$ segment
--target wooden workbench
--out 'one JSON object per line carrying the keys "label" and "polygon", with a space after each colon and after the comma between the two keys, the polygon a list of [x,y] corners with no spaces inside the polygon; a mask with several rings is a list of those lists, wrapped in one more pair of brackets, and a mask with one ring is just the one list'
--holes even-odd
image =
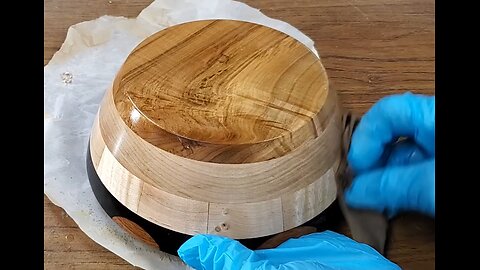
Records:
{"label": "wooden workbench", "polygon": [[[408,90],[418,93],[434,94],[435,54],[434,47],[435,27],[434,0],[243,0],[247,4],[259,9],[268,16],[288,22],[312,38],[327,70],[332,86],[339,94],[346,108],[350,109],[358,113],[363,113],[376,101],[383,96]],[[44,269],[135,269],[126,262],[88,238],[62,209],[55,206],[45,196],[44,201]],[[103,15],[134,17],[152,1],[148,0],[75,0],[44,0],[44,64],[46,65],[52,56],[60,47],[65,38],[68,27],[82,21],[91,20]],[[392,227],[391,243],[388,249],[388,258],[395,262],[405,269],[435,269],[435,226],[433,220],[419,216],[402,216],[393,222]],[[344,225],[339,227],[338,231],[349,235],[348,229]]]}

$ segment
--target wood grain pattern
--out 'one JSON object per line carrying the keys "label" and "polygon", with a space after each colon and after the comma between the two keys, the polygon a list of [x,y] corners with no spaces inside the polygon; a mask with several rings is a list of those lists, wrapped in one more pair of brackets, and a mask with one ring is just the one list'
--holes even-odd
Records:
{"label": "wood grain pattern", "polygon": [[118,217],[116,216],[111,219],[115,222],[125,230],[136,237],[138,239],[154,247],[159,248],[158,244],[155,241],[147,232],[138,225],[132,221],[126,218],[122,217]]}
{"label": "wood grain pattern", "polygon": [[[311,219],[317,215],[316,211],[318,211],[318,206],[321,206],[320,212],[326,209],[335,199],[337,194],[337,190],[335,180],[335,169],[330,169],[323,175],[321,180],[313,182],[309,186],[292,193],[287,193],[282,196],[283,221],[284,227],[288,229],[293,228]],[[320,190],[324,191],[322,193],[318,192]]]}
{"label": "wood grain pattern", "polygon": [[[267,161],[243,164],[222,164],[203,162],[179,157],[147,143],[130,130],[120,117],[113,100],[113,93],[109,91],[100,105],[99,121],[95,122],[90,143],[94,165],[99,164],[96,169],[103,183],[112,194],[129,209],[146,219],[169,229],[187,234],[203,233],[207,232],[231,236],[237,238],[252,238],[277,233],[302,224],[320,213],[335,199],[334,176],[326,171],[337,169],[340,155],[341,121],[339,108],[335,111],[323,133],[318,137],[305,143],[287,155]],[[289,198],[288,194],[298,192],[304,194],[303,189],[309,189],[311,194],[294,201],[310,209],[302,209],[302,215],[291,214],[297,210],[289,208],[285,219],[280,198]],[[229,215],[231,230],[213,231],[211,226],[226,217],[212,210],[206,217],[209,208],[224,207],[233,209],[240,216]],[[281,220],[278,226],[257,226],[254,221],[260,217],[264,220]],[[308,204],[303,201],[317,197],[316,204]],[[260,205],[271,209],[267,212],[258,211]],[[104,148],[101,155],[93,150]],[[311,190],[312,186],[329,188]],[[242,221],[235,225],[232,221]],[[244,222],[249,219],[250,225]]]}
{"label": "wood grain pattern", "polygon": [[336,94],[328,89],[328,79],[320,60],[305,46],[288,35],[273,29],[252,23],[229,20],[207,20],[181,24],[163,30],[149,37],[136,47],[126,60],[116,77],[112,88],[116,107],[127,125],[141,137],[160,148],[178,155],[198,160],[221,163],[240,163],[264,161],[282,156],[309,140],[317,137],[323,130],[321,119],[328,120],[335,108]]}
{"label": "wood grain pattern", "polygon": [[[222,235],[234,238],[238,238],[238,236],[252,236],[247,238],[253,238],[257,236],[261,236],[270,235],[274,232],[284,232],[282,205],[280,197],[272,200],[258,202],[229,204],[223,203],[209,203],[209,216],[207,233]],[[251,235],[255,231],[255,236]]]}
{"label": "wood grain pattern", "polygon": [[[103,135],[99,143],[105,144],[121,165],[137,177],[156,187],[178,196],[214,202],[231,202],[259,201],[277,197],[287,192],[298,190],[312,183],[325,174],[327,170],[337,165],[340,150],[341,118],[339,109],[333,114],[329,124],[318,138],[309,141],[287,155],[274,160],[243,164],[226,164],[208,163],[182,158],[155,147],[138,137],[124,124],[114,106],[111,93],[107,93],[101,105],[99,127]],[[305,173],[301,175],[297,174],[295,170],[301,168]],[[97,143],[92,136],[91,147],[96,147]],[[130,158],[131,153],[137,155],[134,159]],[[319,149],[312,152],[308,149]],[[224,179],[235,179],[228,182]],[[274,171],[275,175],[268,175]]]}
{"label": "wood grain pattern", "polygon": [[[207,232],[208,206],[208,202],[197,201],[186,198],[179,197],[159,189],[145,182],[134,175],[118,162],[117,160],[106,146],[101,136],[94,139],[95,130],[92,134],[90,146],[92,153],[92,162],[99,165],[95,168],[104,185],[112,195],[131,211],[154,223],[169,229],[190,234]],[[103,150],[100,155],[93,153],[95,148],[102,148]],[[100,130],[97,120],[93,129]]]}
{"label": "wood grain pattern", "polygon": [[[341,118],[343,111],[334,91],[329,90],[327,77],[320,60],[302,44],[279,31],[251,23],[228,20],[210,20],[186,23],[162,30],[141,42],[126,59],[101,104],[90,142],[93,163],[100,179],[112,195],[130,210],[151,222],[174,231],[186,234],[211,233],[224,235],[239,239],[252,238],[275,234],[302,224],[319,214],[335,200],[334,175],[340,158]],[[192,154],[172,153],[168,147],[182,144],[188,140]],[[302,206],[300,211],[295,207],[284,207],[283,199]],[[223,215],[218,209],[229,208],[231,213]],[[103,149],[100,156],[95,149]]]}
{"label": "wood grain pattern", "polygon": [[292,238],[298,238],[304,235],[305,235],[317,232],[317,228],[312,226],[301,226],[286,231],[281,234],[274,236],[266,241],[261,245],[257,248],[260,249],[270,249],[278,247],[281,244],[287,241]]}
{"label": "wood grain pattern", "polygon": [[[337,91],[345,107],[361,114],[382,96],[411,90],[417,93],[433,94],[435,86],[434,81],[434,32],[434,0],[278,0],[244,0],[249,4],[271,17],[286,21],[298,28],[314,40],[330,79],[330,86]],[[45,269],[137,269],[88,238],[64,212],[45,198],[44,203],[45,214],[44,247]],[[115,0],[110,4],[106,0],[73,1],[45,0],[44,5],[45,9],[44,44],[44,63],[47,64],[53,53],[59,49],[65,37],[67,28],[72,24],[106,15],[134,17],[152,0]],[[391,244],[387,250],[389,258],[400,265],[404,269],[435,269],[435,225],[431,220],[416,216],[405,216],[393,222]],[[349,235],[348,229],[342,224],[337,231]]]}

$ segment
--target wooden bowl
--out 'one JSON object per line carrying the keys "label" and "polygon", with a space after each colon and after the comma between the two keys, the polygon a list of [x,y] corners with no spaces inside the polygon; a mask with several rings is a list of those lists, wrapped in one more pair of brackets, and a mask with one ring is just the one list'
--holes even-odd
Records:
{"label": "wooden bowl", "polygon": [[[217,234],[239,239],[252,239],[280,233],[304,224],[324,211],[336,198],[335,174],[340,162],[342,128],[340,107],[335,92],[329,88],[327,75],[319,58],[300,42],[279,31],[252,23],[228,20],[208,20],[180,24],[161,31],[144,40],[129,55],[103,99],[91,133],[88,156],[90,179],[101,183],[91,184],[100,202],[108,197],[99,191],[102,185],[115,200],[135,215],[162,229],[188,236],[201,233]],[[116,221],[126,229],[135,227],[135,222]]]}

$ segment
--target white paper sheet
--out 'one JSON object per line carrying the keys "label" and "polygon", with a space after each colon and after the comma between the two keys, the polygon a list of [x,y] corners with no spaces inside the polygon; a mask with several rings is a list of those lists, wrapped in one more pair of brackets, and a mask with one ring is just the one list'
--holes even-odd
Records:
{"label": "white paper sheet", "polygon": [[[44,192],[52,202],[64,209],[90,238],[121,257],[133,265],[146,269],[189,269],[179,258],[157,250],[135,239],[113,222],[100,206],[96,200],[88,182],[85,166],[85,158],[89,135],[100,101],[120,66],[134,47],[148,36],[166,27],[185,22],[206,19],[233,19],[262,24],[286,33],[303,43],[318,56],[311,39],[292,26],[284,22],[267,17],[258,10],[240,2],[227,0],[156,0],[141,12],[137,18],[131,19],[120,17],[104,16],[94,20],[80,23],[69,27],[65,42],[44,69]],[[61,75],[68,71],[72,77],[70,83],[65,83]]]}

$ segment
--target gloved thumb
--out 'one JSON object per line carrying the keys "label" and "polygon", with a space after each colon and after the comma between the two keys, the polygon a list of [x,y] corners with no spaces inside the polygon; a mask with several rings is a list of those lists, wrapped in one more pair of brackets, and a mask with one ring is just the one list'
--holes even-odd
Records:
{"label": "gloved thumb", "polygon": [[178,251],[178,254],[183,261],[195,269],[207,269],[211,270],[230,269],[241,269],[241,267],[244,263],[248,263],[256,255],[253,251],[248,249],[237,241],[222,236],[206,235],[199,234],[191,238],[180,247]]}
{"label": "gloved thumb", "polygon": [[405,165],[390,166],[371,171],[358,175],[354,180],[351,186],[345,193],[345,200],[348,205],[355,208],[370,209],[382,212],[386,211],[390,215],[394,215],[401,211],[417,211],[431,216],[435,216],[435,159],[430,159],[420,163]]}

